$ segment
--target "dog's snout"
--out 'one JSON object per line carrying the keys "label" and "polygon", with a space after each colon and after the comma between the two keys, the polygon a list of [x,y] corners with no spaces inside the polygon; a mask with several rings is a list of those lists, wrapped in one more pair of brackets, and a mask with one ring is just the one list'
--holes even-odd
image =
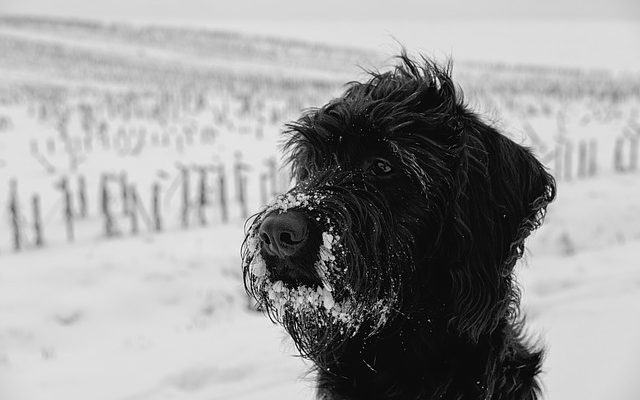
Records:
{"label": "dog's snout", "polygon": [[304,245],[308,237],[308,224],[306,218],[300,213],[294,211],[268,215],[262,222],[259,229],[259,236],[263,247],[268,253],[281,258],[289,257],[295,255]]}

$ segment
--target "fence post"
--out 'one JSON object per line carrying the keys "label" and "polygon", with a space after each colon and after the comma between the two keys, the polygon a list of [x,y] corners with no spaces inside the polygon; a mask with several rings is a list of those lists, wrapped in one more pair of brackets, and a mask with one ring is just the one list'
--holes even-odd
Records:
{"label": "fence post", "polygon": [[18,252],[21,248],[22,244],[21,232],[20,228],[19,207],[19,203],[17,195],[17,182],[14,178],[10,181],[9,210],[11,223],[13,230],[13,238],[14,250]]}
{"label": "fence post", "polygon": [[640,135],[636,134],[629,137],[630,145],[630,153],[629,170],[633,171],[637,170],[638,166],[638,156],[640,140],[639,141]]}
{"label": "fence post", "polygon": [[160,184],[154,182],[152,189],[152,209],[154,228],[157,232],[162,231],[162,224],[161,213],[160,204],[161,206],[160,197],[160,190],[161,192]]}
{"label": "fence post", "polygon": [[60,182],[58,186],[61,191],[62,191],[64,203],[64,214],[67,236],[68,241],[73,242],[74,240],[73,212],[72,200],[67,178],[63,177]]}
{"label": "fence post", "polygon": [[111,138],[108,133],[109,133],[109,126],[107,122],[103,122],[100,124],[99,131],[99,136],[102,143],[102,146],[104,150],[110,150],[112,146],[111,145]]}
{"label": "fence post", "polygon": [[204,227],[207,223],[206,218],[206,207],[209,203],[207,193],[207,172],[206,168],[202,167],[199,171],[200,175],[199,185],[198,208],[198,215],[200,224]]}
{"label": "fence post", "polygon": [[594,139],[589,142],[589,163],[588,172],[589,176],[594,176],[596,175],[598,166],[597,165],[597,140]]}
{"label": "fence post", "polygon": [[221,208],[221,218],[224,223],[228,222],[228,209],[226,188],[225,175],[223,166],[219,166],[219,180],[218,184],[220,204]]}
{"label": "fence post", "polygon": [[40,202],[39,195],[35,194],[37,195],[33,195],[32,200],[33,222],[33,226],[35,238],[35,245],[41,248],[44,243],[42,231],[42,225],[40,207]]}
{"label": "fence post", "polygon": [[86,184],[84,176],[78,176],[78,193],[79,209],[79,213],[81,218],[86,218],[88,213],[87,210]]}
{"label": "fence post", "polygon": [[131,233],[136,236],[139,232],[138,215],[137,211],[138,203],[137,195],[135,185],[131,184],[133,185],[129,185],[129,196],[128,194],[129,204],[128,210],[129,212],[129,216],[131,220]]}
{"label": "fence post", "polygon": [[182,205],[181,222],[183,228],[188,228],[189,222],[189,213],[190,209],[189,194],[189,170],[185,167],[181,167],[182,181]]}
{"label": "fence post", "polygon": [[128,199],[129,189],[127,180],[127,176],[126,172],[122,171],[120,175],[121,199],[122,197],[122,211],[123,215],[128,215],[130,210],[129,207],[129,203]]}
{"label": "fence post", "polygon": [[245,176],[241,176],[240,179],[240,193],[239,191],[240,197],[239,199],[240,203],[241,215],[245,220],[248,216],[248,208],[247,204],[246,185],[247,179]]}
{"label": "fence post", "polygon": [[108,175],[103,174],[101,178],[101,187],[100,202],[101,200],[100,208],[105,219],[105,234],[107,237],[111,237],[115,236],[116,232],[114,220],[111,212],[110,205],[110,195],[108,185]]}
{"label": "fence post", "polygon": [[615,139],[614,152],[614,170],[617,172],[622,172],[624,168],[623,169],[622,162],[622,141],[620,137],[619,137]]}
{"label": "fence post", "polygon": [[241,153],[235,153],[235,160],[233,169],[233,173],[235,192],[235,197],[236,201],[241,201],[242,196],[243,196],[241,184],[243,165],[242,167]]}

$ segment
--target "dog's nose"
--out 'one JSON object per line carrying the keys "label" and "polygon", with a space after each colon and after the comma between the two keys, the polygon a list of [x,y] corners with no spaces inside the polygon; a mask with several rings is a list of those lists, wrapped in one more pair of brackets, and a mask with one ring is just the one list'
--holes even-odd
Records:
{"label": "dog's nose", "polygon": [[276,213],[267,216],[262,222],[259,229],[259,236],[263,247],[269,254],[283,258],[291,256],[298,252],[304,245],[308,236],[308,224],[306,218],[300,213],[293,211],[292,212]]}

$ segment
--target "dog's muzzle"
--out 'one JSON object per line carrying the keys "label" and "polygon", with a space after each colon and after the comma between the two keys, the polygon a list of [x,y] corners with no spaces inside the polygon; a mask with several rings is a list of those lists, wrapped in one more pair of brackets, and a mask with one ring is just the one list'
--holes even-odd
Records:
{"label": "dog's muzzle", "polygon": [[388,316],[396,305],[396,292],[381,292],[381,286],[371,285],[372,290],[361,290],[368,284],[361,280],[382,269],[376,268],[387,263],[365,264],[366,258],[361,255],[361,248],[368,248],[367,244],[359,241],[363,236],[354,234],[350,224],[358,215],[352,218],[347,212],[358,207],[349,207],[341,201],[357,199],[353,197],[342,198],[326,189],[324,193],[319,191],[305,192],[299,189],[278,197],[257,216],[248,231],[243,248],[243,263],[245,286],[274,321],[281,323],[300,340],[308,340],[303,346],[308,355],[326,348],[327,343],[355,335],[363,325],[368,327],[366,334],[372,334],[386,324]]}

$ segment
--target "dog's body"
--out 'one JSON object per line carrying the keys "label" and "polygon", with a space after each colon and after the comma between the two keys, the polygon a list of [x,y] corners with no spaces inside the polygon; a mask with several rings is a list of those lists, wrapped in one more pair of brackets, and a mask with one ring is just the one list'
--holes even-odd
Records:
{"label": "dog's body", "polygon": [[541,367],[542,352],[524,340],[519,313],[519,292],[513,281],[513,267],[523,251],[525,238],[541,223],[547,205],[555,196],[554,180],[528,150],[507,139],[467,110],[458,97],[448,73],[427,60],[422,66],[402,55],[400,65],[388,73],[374,73],[367,83],[352,83],[343,96],[308,114],[290,126],[287,145],[297,186],[255,218],[244,246],[244,273],[246,286],[272,319],[283,324],[304,356],[314,361],[318,372],[318,394],[320,399],[537,399],[539,388],[536,377]]}

